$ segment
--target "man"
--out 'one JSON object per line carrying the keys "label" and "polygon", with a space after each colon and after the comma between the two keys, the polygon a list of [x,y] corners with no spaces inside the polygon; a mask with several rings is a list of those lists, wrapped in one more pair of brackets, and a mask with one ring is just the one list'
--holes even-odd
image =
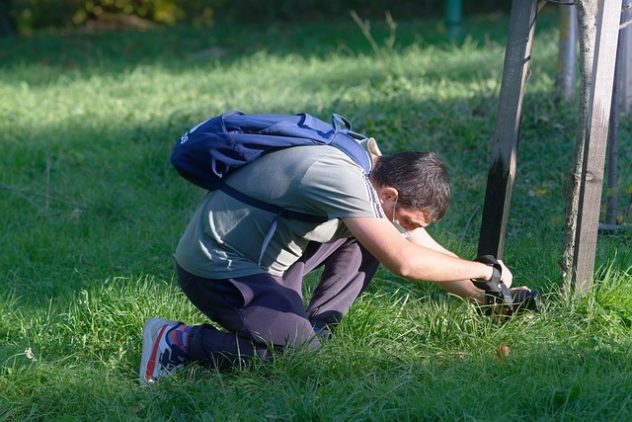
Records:
{"label": "man", "polygon": [[[383,157],[373,138],[361,142],[373,165],[368,176],[348,155],[333,146],[304,146],[285,149],[267,154],[229,176],[225,182],[240,192],[265,202],[296,212],[324,217],[312,222],[282,217],[234,198],[219,190],[209,192],[198,207],[180,241],[175,254],[177,277],[182,289],[195,306],[227,331],[221,331],[210,325],[189,326],[179,322],[153,318],[145,323],[140,373],[141,383],[150,383],[189,362],[198,362],[220,369],[227,369],[241,361],[256,357],[270,359],[274,350],[302,347],[317,348],[344,315],[372,278],[380,263],[397,275],[408,279],[437,282],[443,289],[480,303],[485,303],[485,293],[473,285],[471,279],[490,280],[494,271],[491,266],[459,258],[432,239],[424,228],[444,216],[450,197],[450,188],[445,167],[435,154],[407,152]],[[301,288],[304,275],[319,267],[323,268],[322,277],[306,309],[303,303]],[[512,281],[512,273],[501,262],[503,282],[509,287]]]}

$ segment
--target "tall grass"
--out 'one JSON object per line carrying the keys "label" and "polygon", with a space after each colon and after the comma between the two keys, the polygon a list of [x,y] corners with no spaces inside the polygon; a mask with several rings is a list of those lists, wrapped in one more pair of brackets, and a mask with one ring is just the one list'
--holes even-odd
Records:
{"label": "tall grass", "polygon": [[[205,321],[174,284],[172,252],[201,192],[178,177],[167,163],[172,143],[184,130],[206,117],[235,107],[249,112],[309,112],[325,118],[334,111],[348,115],[357,129],[375,136],[385,152],[407,149],[436,149],[449,167],[455,195],[447,217],[430,231],[444,245],[469,258],[475,253],[487,168],[486,147],[493,130],[504,50],[505,18],[477,18],[467,22],[467,40],[447,44],[434,21],[399,22],[395,47],[384,50],[379,59],[351,20],[324,25],[195,29],[179,28],[141,32],[48,34],[0,41],[0,251],[0,420],[121,420],[136,419],[255,420],[628,420],[632,418],[632,280],[630,238],[626,232],[600,237],[595,289],[584,298],[560,299],[559,260],[563,234],[563,183],[572,160],[576,117],[574,107],[558,106],[552,96],[557,31],[554,17],[545,17],[538,29],[522,124],[518,177],[514,194],[505,257],[519,283],[540,288],[549,300],[542,314],[522,316],[498,327],[461,301],[428,284],[405,282],[382,270],[337,331],[333,340],[314,353],[302,352],[220,374],[194,366],[146,390],[137,383],[142,323],[155,315],[197,323]],[[630,120],[621,124],[620,199],[627,204],[626,188],[632,185]],[[375,40],[382,47],[389,30],[374,22]],[[313,277],[307,281],[306,297],[316,283]]]}

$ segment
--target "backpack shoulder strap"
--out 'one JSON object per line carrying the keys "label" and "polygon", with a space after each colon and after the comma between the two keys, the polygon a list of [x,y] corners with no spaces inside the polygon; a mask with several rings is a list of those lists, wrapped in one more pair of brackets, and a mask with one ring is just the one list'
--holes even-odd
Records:
{"label": "backpack shoulder strap", "polygon": [[244,203],[257,208],[274,213],[279,214],[282,216],[307,222],[320,223],[327,221],[326,217],[293,211],[274,205],[245,194],[230,186],[226,183],[222,183],[217,189],[238,200]]}
{"label": "backpack shoulder strap", "polygon": [[317,216],[305,213],[292,211],[266,202],[252,197],[237,190],[231,187],[227,183],[223,183],[217,188],[230,196],[242,202],[257,208],[274,213],[276,214],[264,237],[257,264],[261,267],[261,262],[264,254],[277,228],[279,218],[284,217],[292,219],[296,219],[307,222],[319,223],[323,223],[328,220],[327,217]]}
{"label": "backpack shoulder strap", "polygon": [[363,147],[355,140],[343,133],[339,133],[334,136],[330,145],[331,145],[339,149],[349,156],[353,161],[363,169],[364,173],[368,175],[371,170],[371,162],[369,156]]}

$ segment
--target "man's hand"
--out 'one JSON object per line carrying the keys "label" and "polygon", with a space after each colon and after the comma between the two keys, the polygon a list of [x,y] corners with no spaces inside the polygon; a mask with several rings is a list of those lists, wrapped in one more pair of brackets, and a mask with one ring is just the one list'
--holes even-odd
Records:
{"label": "man's hand", "polygon": [[511,288],[513,279],[513,276],[511,272],[506,266],[502,260],[498,260],[498,262],[501,266],[502,270],[501,275],[501,281],[508,287],[506,288]]}
{"label": "man's hand", "polygon": [[474,261],[488,266],[491,270],[491,276],[481,279],[473,279],[472,281],[475,286],[485,291],[486,305],[490,300],[494,303],[501,303],[510,308],[512,304],[512,299],[509,291],[513,278],[511,273],[502,261],[498,261],[493,255],[483,255],[476,258]]}

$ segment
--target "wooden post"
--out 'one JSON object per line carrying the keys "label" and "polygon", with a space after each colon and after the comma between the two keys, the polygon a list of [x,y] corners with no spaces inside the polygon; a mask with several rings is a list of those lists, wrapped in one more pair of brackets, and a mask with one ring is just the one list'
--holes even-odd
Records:
{"label": "wooden post", "polygon": [[[607,156],[607,193],[606,191],[607,204],[605,224],[599,227],[603,230],[617,229],[618,193],[618,140],[619,134],[618,130],[619,122],[620,104],[624,103],[625,98],[622,94],[622,90],[625,84],[625,80],[623,79],[626,56],[628,55],[625,44],[625,29],[620,29],[617,45],[617,52],[611,103],[610,120],[608,135]],[[622,14],[620,20],[620,25],[626,25],[626,21],[632,18],[632,0],[623,0]]]}
{"label": "wooden post", "polygon": [[502,258],[512,190],[515,177],[520,118],[525,86],[529,70],[530,57],[537,12],[537,0],[513,0],[511,10],[502,81],[499,99],[495,131],[490,144],[490,162],[478,249],[478,255],[492,255]]}
{"label": "wooden post", "polygon": [[560,10],[560,27],[559,46],[557,66],[557,73],[556,86],[563,101],[570,102],[575,98],[576,78],[576,60],[577,38],[577,13],[575,4],[565,4],[559,6]]}
{"label": "wooden post", "polygon": [[607,200],[605,224],[611,227],[616,227],[617,221],[618,195],[616,191],[618,184],[618,126],[619,124],[618,83],[621,73],[621,65],[620,60],[621,57],[622,40],[620,36],[618,43],[617,50],[617,62],[615,68],[611,102],[610,118],[607,142],[607,189],[606,194]]}
{"label": "wooden post", "polygon": [[621,104],[624,112],[628,113],[632,112],[632,2],[628,0],[624,0],[624,5],[621,20],[621,24],[625,26],[620,34],[622,38],[621,72],[619,92],[619,96],[621,100]]}
{"label": "wooden post", "polygon": [[594,0],[575,0],[578,18],[578,29],[580,52],[578,64],[581,78],[580,91],[578,96],[579,102],[579,109],[574,158],[572,168],[564,187],[566,203],[564,233],[564,247],[560,263],[564,282],[561,290],[564,295],[572,293],[573,261],[577,228],[577,222],[579,211],[579,196],[584,155],[584,150],[589,126],[587,122],[591,90],[593,80],[592,75],[598,11],[598,3]]}
{"label": "wooden post", "polygon": [[595,261],[598,228],[609,118],[616,59],[616,51],[621,10],[621,1],[605,0],[600,3],[597,25],[596,41],[592,77],[593,81],[591,91],[588,112],[588,128],[585,143],[579,200],[579,208],[573,262],[573,286],[576,293],[585,293],[591,288]]}

